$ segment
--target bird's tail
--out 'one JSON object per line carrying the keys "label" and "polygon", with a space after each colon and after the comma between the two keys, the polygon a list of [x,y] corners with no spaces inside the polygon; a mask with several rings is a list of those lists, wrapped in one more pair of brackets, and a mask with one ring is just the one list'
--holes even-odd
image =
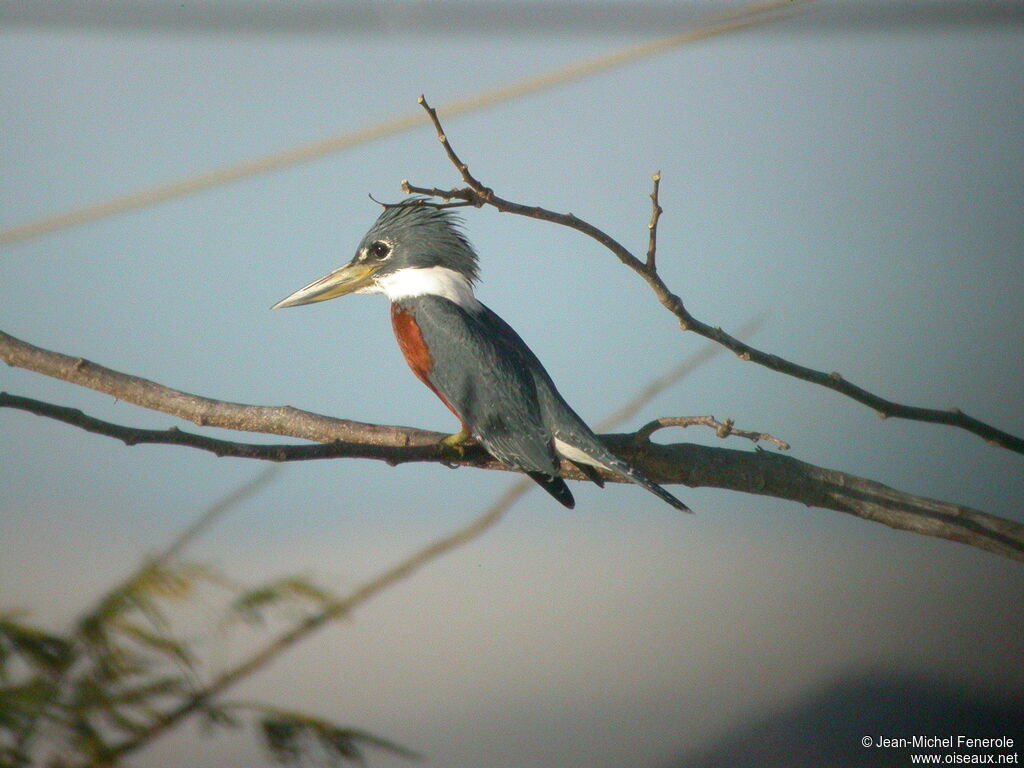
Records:
{"label": "bird's tail", "polygon": [[573,495],[564,480],[560,477],[554,477],[541,472],[531,471],[527,471],[526,474],[547,492],[564,506],[570,509],[574,509],[575,503]]}
{"label": "bird's tail", "polygon": [[[592,460],[587,462],[616,474],[644,488],[678,510],[689,513],[693,512],[688,506],[664,488],[648,478],[642,473],[606,448],[596,436],[585,436],[577,434],[570,447]],[[583,458],[569,456],[570,460],[579,466]]]}
{"label": "bird's tail", "polygon": [[644,475],[623,462],[629,471],[624,475],[629,479],[654,494],[673,507],[680,511],[693,514],[693,510],[666,489],[650,480]]}

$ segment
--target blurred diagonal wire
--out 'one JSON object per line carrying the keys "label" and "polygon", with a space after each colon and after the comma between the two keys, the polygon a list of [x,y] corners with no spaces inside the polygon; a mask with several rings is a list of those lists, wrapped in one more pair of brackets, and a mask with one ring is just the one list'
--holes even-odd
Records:
{"label": "blurred diagonal wire", "polygon": [[[286,36],[339,35],[365,32],[395,34],[447,34],[454,30],[473,35],[521,34],[538,35],[611,35],[657,33],[691,24],[702,15],[723,11],[724,0],[585,0],[532,0],[523,3],[506,0],[447,0],[443,4],[415,0],[350,0],[342,4],[333,0],[292,0],[288,2],[241,0],[193,0],[187,4],[170,0],[0,0],[0,19],[5,27],[34,29],[81,30],[182,34]],[[798,32],[917,29],[940,27],[993,27],[1024,22],[1024,5],[1018,0],[835,0],[788,30]]]}
{"label": "blurred diagonal wire", "polygon": [[[422,112],[417,111],[354,131],[303,145],[259,158],[111,199],[0,231],[0,246],[10,244],[197,192],[251,176],[307,162],[366,143],[403,132],[424,124]],[[684,45],[788,16],[787,11],[815,0],[769,0],[743,6],[731,14],[720,14],[689,31],[602,55],[442,106],[437,110],[443,117],[450,118],[589,77]]]}
{"label": "blurred diagonal wire", "polygon": [[[631,400],[621,406],[595,425],[594,430],[599,433],[608,432],[620,426],[635,415],[655,397],[724,351],[719,345],[712,344],[703,346],[664,374],[652,380]],[[746,322],[737,329],[737,336],[742,339],[750,338],[763,329],[767,315],[761,314]]]}

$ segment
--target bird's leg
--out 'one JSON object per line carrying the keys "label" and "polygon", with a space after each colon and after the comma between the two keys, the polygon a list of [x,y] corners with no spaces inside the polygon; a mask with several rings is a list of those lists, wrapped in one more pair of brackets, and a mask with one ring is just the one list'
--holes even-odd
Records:
{"label": "bird's leg", "polygon": [[454,452],[460,458],[464,457],[465,451],[464,445],[471,437],[471,432],[464,424],[460,431],[441,440],[438,444],[439,448],[443,451],[448,450]]}

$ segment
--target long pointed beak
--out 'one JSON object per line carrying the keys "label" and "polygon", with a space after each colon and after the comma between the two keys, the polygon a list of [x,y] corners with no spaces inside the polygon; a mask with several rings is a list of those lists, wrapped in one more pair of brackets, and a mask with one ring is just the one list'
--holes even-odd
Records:
{"label": "long pointed beak", "polygon": [[276,304],[271,309],[290,307],[324,301],[358,291],[373,286],[372,276],[377,271],[376,267],[352,262],[338,269],[298,290]]}

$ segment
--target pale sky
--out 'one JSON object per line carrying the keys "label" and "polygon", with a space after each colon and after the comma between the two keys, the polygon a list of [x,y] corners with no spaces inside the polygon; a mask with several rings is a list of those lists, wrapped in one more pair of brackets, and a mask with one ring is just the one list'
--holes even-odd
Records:
{"label": "pale sky", "polygon": [[[766,312],[756,345],[911,404],[959,408],[1019,435],[1023,433],[1024,55],[1020,27],[793,31],[780,24],[693,45],[581,82],[450,121],[447,134],[478,177],[505,197],[576,213],[639,251],[645,247],[651,172],[662,171],[659,267],[695,315],[729,331]],[[685,518],[636,487],[595,488],[574,483],[574,512],[534,492],[486,537],[445,558],[282,658],[237,691],[384,735],[425,754],[427,766],[681,766],[704,749],[860,674],[913,675],[999,697],[1024,688],[1024,574],[1019,563],[817,509],[708,489],[673,488],[698,514]],[[304,409],[364,421],[455,431],[453,417],[409,374],[393,340],[384,299],[360,296],[272,314],[272,303],[347,260],[378,211],[367,195],[398,200],[402,178],[427,187],[459,183],[425,119],[420,129],[311,163],[8,247],[0,253],[0,329],[29,342],[212,398]],[[0,27],[0,228],[380,122],[415,109],[419,93],[441,104],[650,38],[631,34],[390,33],[387,28],[304,37]],[[46,626],[59,627],[203,509],[263,467],[173,447],[132,447],[26,414],[0,411],[0,608],[25,607]],[[548,224],[473,210],[464,219],[483,266],[479,297],[511,323],[539,355],[568,400],[593,423],[704,342],[683,332],[643,285],[597,244]],[[278,481],[209,533],[190,555],[247,582],[298,571],[342,592],[476,515],[511,482],[505,473],[332,460],[287,466]],[[712,414],[787,439],[796,458],[1020,521],[1022,458],[949,428],[887,420],[837,395],[722,355],[649,405],[624,431],[659,416]],[[166,428],[176,420],[6,366],[0,388],[130,425]],[[189,725],[135,758],[137,766],[267,764],[247,735],[206,739]],[[691,429],[659,438],[717,444],[717,437]],[[407,764],[372,752],[371,767]]]}

